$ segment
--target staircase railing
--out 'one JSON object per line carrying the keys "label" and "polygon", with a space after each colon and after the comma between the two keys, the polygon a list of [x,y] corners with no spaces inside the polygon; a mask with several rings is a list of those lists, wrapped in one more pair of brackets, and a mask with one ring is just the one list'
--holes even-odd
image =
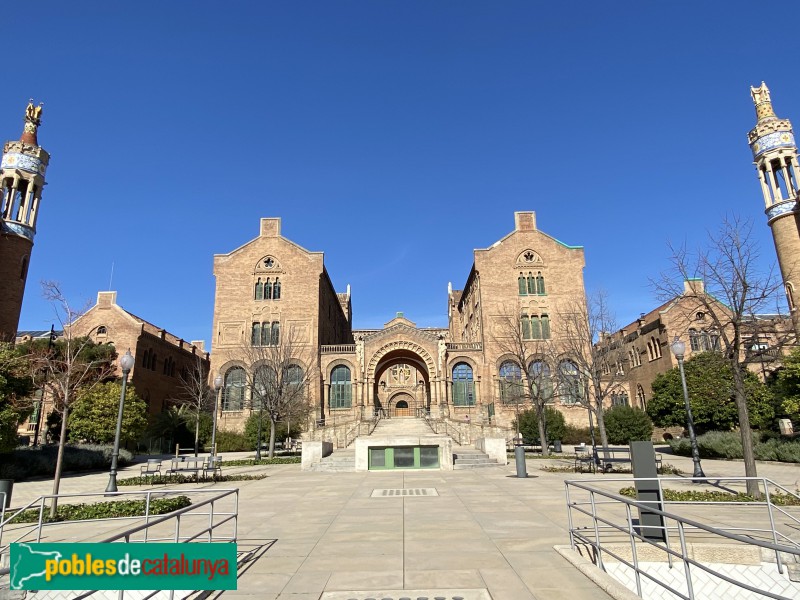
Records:
{"label": "staircase railing", "polygon": [[354,442],[356,438],[362,435],[371,435],[376,428],[381,417],[380,412],[376,412],[371,418],[361,419],[350,429],[345,434],[343,447],[347,448]]}
{"label": "staircase railing", "polygon": [[450,437],[459,445],[463,445],[463,439],[461,431],[453,426],[446,420],[433,418],[428,415],[425,420],[434,433],[447,435]]}
{"label": "staircase railing", "polygon": [[[747,577],[738,578],[737,569],[725,570],[711,562],[696,560],[696,549],[692,544],[731,544],[730,549],[748,547],[756,551],[761,563],[765,562],[765,551],[773,554],[778,574],[783,575],[786,562],[800,562],[800,544],[794,537],[800,521],[786,509],[775,504],[776,496],[800,501],[800,495],[765,478],[749,477],[693,478],[694,484],[709,485],[716,490],[735,491],[732,486],[749,481],[758,481],[764,500],[744,502],[639,501],[602,488],[617,482],[629,485],[634,481],[658,483],[659,495],[663,499],[662,482],[671,480],[685,484],[687,479],[674,477],[653,479],[575,480],[565,481],[571,547],[575,550],[579,546],[589,550],[591,559],[601,570],[608,570],[615,562],[632,571],[637,593],[641,596],[644,585],[659,591],[653,593],[653,597],[667,592],[685,600],[698,598],[695,587],[728,583],[738,588],[727,592],[730,598],[745,590],[757,595],[777,599],[786,597],[762,588],[754,587]],[[702,506],[714,514],[702,523],[696,515]],[[662,570],[678,567],[670,578],[664,578],[657,564],[663,562]],[[677,510],[691,506],[693,519],[677,514]],[[722,509],[731,509],[730,524],[724,524]],[[640,523],[642,514],[657,518],[644,526]],[[776,526],[779,517],[787,533],[782,533]]]}

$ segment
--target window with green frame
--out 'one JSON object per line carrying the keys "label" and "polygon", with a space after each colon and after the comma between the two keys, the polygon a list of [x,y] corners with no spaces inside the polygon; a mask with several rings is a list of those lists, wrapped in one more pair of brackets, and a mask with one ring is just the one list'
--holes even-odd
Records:
{"label": "window with green frame", "polygon": [[350,408],[352,403],[351,371],[347,366],[339,365],[332,370],[329,397],[329,406],[333,409]]}
{"label": "window with green frame", "polygon": [[475,406],[475,401],[473,375],[472,367],[465,363],[459,363],[453,368],[452,377],[452,400],[454,406]]}
{"label": "window with green frame", "polygon": [[515,404],[521,402],[524,396],[523,390],[521,369],[518,364],[512,361],[506,361],[501,364],[499,371],[499,389],[500,399],[503,404]]}

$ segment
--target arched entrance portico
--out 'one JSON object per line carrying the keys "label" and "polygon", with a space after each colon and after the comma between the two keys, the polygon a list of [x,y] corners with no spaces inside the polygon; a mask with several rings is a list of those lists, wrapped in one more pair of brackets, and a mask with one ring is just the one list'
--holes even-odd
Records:
{"label": "arched entrance portico", "polygon": [[429,371],[425,360],[409,349],[399,348],[388,352],[376,363],[372,387],[372,409],[386,418],[398,417],[421,417],[430,412],[431,402],[431,388]]}

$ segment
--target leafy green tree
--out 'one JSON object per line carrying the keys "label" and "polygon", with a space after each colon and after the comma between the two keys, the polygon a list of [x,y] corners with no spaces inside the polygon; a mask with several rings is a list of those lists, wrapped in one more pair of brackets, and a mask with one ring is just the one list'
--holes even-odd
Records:
{"label": "leafy green tree", "polygon": [[[698,433],[710,431],[729,431],[738,425],[739,413],[736,403],[731,362],[718,352],[706,352],[695,355],[684,363],[684,367],[695,427]],[[658,375],[652,384],[653,396],[647,406],[647,412],[655,424],[662,427],[686,425],[686,414],[679,369],[674,369]],[[774,401],[771,391],[752,373],[747,371],[742,375],[750,421],[756,428],[769,428],[774,422]]]}
{"label": "leafy green tree", "polygon": [[[529,409],[519,413],[519,430],[522,434],[524,443],[538,445],[540,442],[538,412],[534,409]],[[544,413],[545,417],[546,435],[547,440],[563,440],[566,432],[566,424],[564,416],[561,412],[554,408],[550,407],[546,407]]]}
{"label": "leafy green tree", "polygon": [[12,451],[17,445],[17,425],[31,413],[31,405],[27,400],[33,390],[31,378],[25,375],[29,372],[27,358],[24,353],[14,349],[10,344],[1,344],[0,349],[0,453]]}
{"label": "leafy green tree", "polygon": [[609,442],[615,444],[627,444],[633,441],[650,440],[653,432],[653,424],[647,413],[641,409],[624,405],[618,405],[605,410],[605,425]]}
{"label": "leafy green tree", "polygon": [[[265,412],[254,411],[248,418],[245,423],[244,434],[248,442],[248,448],[256,448],[258,437],[258,422],[259,416],[262,420],[261,427],[261,440],[262,444],[267,443],[270,437],[271,421]],[[275,439],[281,441],[286,439],[286,437],[299,437],[301,434],[300,423],[292,424],[292,433],[287,432],[287,427],[286,423],[281,421],[276,424],[276,430]]]}
{"label": "leafy green tree", "polygon": [[[114,382],[103,383],[79,392],[69,416],[68,430],[70,441],[84,441],[94,443],[112,443],[115,437],[121,391],[121,382]],[[147,404],[137,396],[134,387],[129,385],[126,390],[120,439],[122,444],[139,438],[147,426]]]}
{"label": "leafy green tree", "polygon": [[800,419],[800,348],[795,348],[791,353],[784,358],[783,367],[779,369],[775,378],[771,386],[776,396],[779,406],[778,412],[780,416],[784,416],[796,422]]}

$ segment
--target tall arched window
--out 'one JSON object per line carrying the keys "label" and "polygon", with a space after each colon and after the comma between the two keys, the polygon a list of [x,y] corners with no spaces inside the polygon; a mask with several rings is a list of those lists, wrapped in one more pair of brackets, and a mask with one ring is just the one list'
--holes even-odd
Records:
{"label": "tall arched window", "polygon": [[544,278],[542,273],[538,271],[536,278],[536,282],[537,294],[542,295],[546,295]]}
{"label": "tall arched window", "polygon": [[553,391],[553,387],[550,368],[547,363],[541,360],[536,360],[529,365],[528,372],[528,376],[531,387],[531,392],[535,399],[547,402],[552,401]]}
{"label": "tall arched window", "polygon": [[27,274],[29,262],[29,258],[28,256],[24,256],[21,261],[21,264],[20,279],[25,281]]}
{"label": "tall arched window", "polygon": [[233,367],[225,373],[222,403],[222,410],[229,411],[237,411],[242,410],[246,383],[246,375],[244,369],[240,367]]}
{"label": "tall arched window", "polygon": [[269,346],[270,342],[271,326],[269,322],[263,322],[261,325],[261,335],[260,346]]}
{"label": "tall arched window", "polygon": [[281,284],[277,277],[276,277],[273,288],[273,299],[280,299],[281,295]]}
{"label": "tall arched window", "polygon": [[526,340],[531,339],[531,318],[527,315],[522,315],[521,322],[522,338]]}
{"label": "tall arched window", "polygon": [[251,346],[257,346],[261,345],[261,323],[253,322],[251,330]]}
{"label": "tall arched window", "polygon": [[506,404],[515,404],[521,402],[523,397],[521,368],[514,361],[506,361],[501,364],[499,371],[499,392],[501,403]]}
{"label": "tall arched window", "polygon": [[575,404],[581,402],[584,397],[584,388],[577,365],[571,360],[564,360],[559,365],[559,376],[561,380],[561,398],[562,404]]}
{"label": "tall arched window", "polygon": [[263,300],[264,284],[259,277],[256,283],[254,292],[255,300]]}
{"label": "tall arched window", "polygon": [[518,281],[519,295],[527,295],[527,284],[526,279],[523,274],[520,274],[519,278],[518,276]]}
{"label": "tall arched window", "polygon": [[473,375],[472,367],[465,363],[459,363],[453,368],[452,375],[453,382],[452,389],[452,398],[454,406],[475,406],[475,401]]}
{"label": "tall arched window", "polygon": [[255,370],[253,376],[253,387],[251,391],[251,405],[254,410],[260,410],[269,405],[269,399],[275,395],[277,386],[274,369],[266,365],[260,365]]}
{"label": "tall arched window", "polygon": [[641,384],[637,384],[637,391],[636,393],[639,406],[642,410],[646,410],[646,400],[644,390]]}
{"label": "tall arched window", "polygon": [[540,316],[531,316],[531,335],[532,339],[543,339],[542,332],[542,324]]}
{"label": "tall arched window", "polygon": [[264,288],[264,299],[267,300],[272,298],[272,285],[271,281],[268,277],[267,279]]}
{"label": "tall arched window", "polygon": [[270,345],[275,346],[279,346],[280,336],[280,326],[279,322],[275,321],[276,322],[272,322],[271,329],[271,334]]}
{"label": "tall arched window", "polygon": [[294,403],[300,400],[303,394],[304,375],[302,367],[296,364],[291,364],[286,369],[284,374],[285,382],[285,396],[288,403]]}
{"label": "tall arched window", "polygon": [[535,278],[532,273],[529,272],[527,278],[527,292],[532,295],[536,293],[536,283]]}
{"label": "tall arched window", "polygon": [[347,366],[339,365],[334,368],[331,372],[331,380],[329,396],[329,405],[331,409],[335,409],[350,408],[352,403],[351,371]]}

